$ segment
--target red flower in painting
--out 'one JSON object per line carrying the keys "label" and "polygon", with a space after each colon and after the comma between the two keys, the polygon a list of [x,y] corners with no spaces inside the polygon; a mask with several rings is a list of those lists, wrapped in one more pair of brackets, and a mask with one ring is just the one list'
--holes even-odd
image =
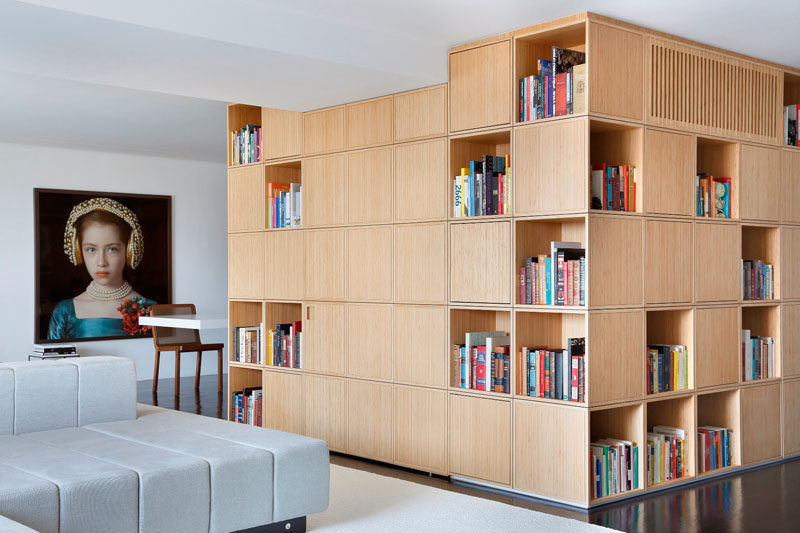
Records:
{"label": "red flower in painting", "polygon": [[145,301],[143,297],[135,297],[130,299],[125,300],[121,306],[116,309],[122,314],[123,320],[123,329],[133,336],[143,336],[150,332],[151,326],[144,326],[140,325],[138,320],[140,316],[149,316],[150,312],[150,304]]}

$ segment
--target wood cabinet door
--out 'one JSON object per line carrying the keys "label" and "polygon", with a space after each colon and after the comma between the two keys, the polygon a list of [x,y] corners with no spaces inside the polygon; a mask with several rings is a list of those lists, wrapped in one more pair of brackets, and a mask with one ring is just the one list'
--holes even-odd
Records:
{"label": "wood cabinet door", "polygon": [[356,455],[388,462],[393,461],[393,393],[391,384],[348,379],[346,384],[347,426],[347,452]]}
{"label": "wood cabinet door", "polygon": [[303,154],[306,156],[344,150],[345,146],[345,105],[303,113]]}
{"label": "wood cabinet door", "polygon": [[307,299],[322,300],[343,300],[345,296],[345,229],[324,229],[322,230],[310,230],[304,231],[304,250],[305,293]]}
{"label": "wood cabinet door", "polygon": [[393,347],[391,342],[393,323],[393,306],[381,304],[358,304],[348,303],[346,307],[345,327],[346,359],[346,372],[348,376],[369,379],[392,381]]}
{"label": "wood cabinet door", "polygon": [[695,276],[695,297],[698,302],[727,301],[739,300],[741,293],[741,236],[739,227],[731,224],[696,222],[695,227],[694,264]]}
{"label": "wood cabinet door", "polygon": [[302,375],[303,434],[310,437],[325,440],[332,451],[346,452],[346,412],[345,379],[307,374]]}
{"label": "wood cabinet door", "polygon": [[[592,21],[589,25],[589,46],[591,50],[589,74],[589,108],[592,112],[636,120],[642,120],[644,109],[645,79],[644,37],[640,34]],[[615,75],[620,72],[625,72],[625,76]]]}
{"label": "wood cabinet door", "polygon": [[[391,146],[347,153],[347,220],[349,224],[376,223],[385,223],[393,221],[393,150]],[[416,190],[412,195],[416,197]]]}
{"label": "wood cabinet door", "polygon": [[393,293],[393,225],[375,226],[352,227],[347,229],[347,294],[348,300],[391,302]]}
{"label": "wood cabinet door", "polygon": [[397,305],[394,309],[394,382],[442,388],[447,387],[447,307]]}
{"label": "wood cabinet door", "polygon": [[233,232],[262,230],[266,227],[265,210],[265,183],[264,170],[262,166],[248,166],[250,167],[237,168],[228,170],[228,231]]}
{"label": "wood cabinet door", "polygon": [[264,408],[263,416],[264,427],[295,434],[303,434],[303,428],[302,378],[301,374],[275,371],[264,371],[264,396],[263,400]]}
{"label": "wood cabinet door", "polygon": [[339,303],[312,303],[308,302],[304,304],[303,323],[303,359],[301,363],[303,369],[318,372],[334,374],[344,374],[346,370],[344,333],[345,325],[345,304]]}
{"label": "wood cabinet door", "polygon": [[740,218],[746,220],[781,221],[781,169],[780,150],[761,146],[742,144],[740,152],[740,183],[739,206]]}
{"label": "wood cabinet door", "polygon": [[449,453],[451,474],[460,475],[485,481],[507,485],[511,485],[511,402],[507,401],[461,395],[450,394],[449,426]]}
{"label": "wood cabinet door", "polygon": [[510,123],[512,106],[509,85],[511,81],[511,51],[510,40],[500,42],[450,54],[449,59],[450,113],[450,122],[451,132]]}
{"label": "wood cabinet door", "polygon": [[447,395],[446,391],[394,385],[394,463],[433,473],[447,474]]}
{"label": "wood cabinet door", "polygon": [[447,298],[447,223],[397,225],[395,231],[395,251],[396,301],[411,303],[445,303]]}
{"label": "wood cabinet door", "polygon": [[299,156],[302,152],[303,136],[303,113],[263,107],[262,112],[262,129],[263,137],[262,144],[264,151],[264,159],[266,160]]}
{"label": "wood cabinet door", "polygon": [[435,139],[433,140],[394,146],[394,184],[395,218],[397,222],[437,219],[445,219],[447,215],[447,187],[449,182],[446,178],[447,170],[447,139]]}
{"label": "wood cabinet door", "polygon": [[403,142],[418,139],[447,135],[447,83],[436,86],[395,94],[394,99],[394,114],[395,142]]}
{"label": "wood cabinet door", "polygon": [[450,300],[456,302],[491,303],[510,304],[511,239],[509,222],[467,223],[450,224]]}
{"label": "wood cabinet door", "polygon": [[695,309],[695,350],[696,370],[695,383],[697,388],[707,387],[738,383],[741,374],[739,364],[741,349],[738,308],[734,307],[719,307],[721,308]]}
{"label": "wood cabinet door", "polygon": [[782,174],[782,185],[781,192],[783,221],[791,223],[800,223],[800,151],[785,149],[781,152]]}
{"label": "wood cabinet door", "polygon": [[742,460],[742,466],[780,457],[782,453],[781,438],[781,387],[779,383],[767,385],[743,388],[741,392]]}
{"label": "wood cabinet door", "polygon": [[247,298],[260,299],[264,298],[265,264],[265,244],[264,233],[242,233],[228,235],[228,298]]}
{"label": "wood cabinet door", "polygon": [[627,217],[589,216],[589,244],[587,252],[588,287],[589,297],[587,303],[592,306],[638,305],[642,304],[643,284],[643,224],[641,219]]}
{"label": "wood cabinet door", "polygon": [[692,275],[693,267],[693,228],[691,222],[677,222],[653,220],[647,220],[645,224],[646,248],[645,277],[645,303],[676,303],[692,301],[693,281]]}
{"label": "wood cabinet door", "polygon": [[590,380],[588,382],[588,400],[593,405],[639,399],[645,394],[643,377],[645,372],[643,354],[645,349],[644,330],[644,313],[638,310],[615,312],[590,312],[589,317],[589,338],[591,342],[591,352],[588,362]]}
{"label": "wood cabinet door", "polygon": [[303,160],[302,193],[302,211],[303,225],[306,227],[342,225],[345,220],[345,198],[346,190],[345,157],[342,153],[336,155],[307,159]]}
{"label": "wood cabinet door", "polygon": [[646,181],[643,185],[644,205],[645,211],[649,213],[684,215],[690,216],[694,214],[695,198],[696,141],[693,135],[646,129],[645,138],[645,151],[644,174]]}
{"label": "wood cabinet door", "polygon": [[349,104],[346,107],[346,139],[347,149],[353,149],[391,143],[393,139],[393,95]]}
{"label": "wood cabinet door", "polygon": [[305,265],[304,256],[305,252],[303,232],[298,230],[282,230],[265,233],[266,258],[265,263],[265,299],[283,299],[300,300],[304,297]]}

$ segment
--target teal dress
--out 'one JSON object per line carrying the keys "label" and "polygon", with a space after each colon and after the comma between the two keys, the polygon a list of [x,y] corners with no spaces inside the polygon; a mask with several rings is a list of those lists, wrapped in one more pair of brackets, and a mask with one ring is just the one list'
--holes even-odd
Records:
{"label": "teal dress", "polygon": [[[56,306],[51,316],[48,333],[48,339],[62,339],[131,336],[128,332],[123,329],[123,318],[76,318],[73,299],[64,299]],[[148,304],[152,305],[157,303],[151,300],[145,299]]]}

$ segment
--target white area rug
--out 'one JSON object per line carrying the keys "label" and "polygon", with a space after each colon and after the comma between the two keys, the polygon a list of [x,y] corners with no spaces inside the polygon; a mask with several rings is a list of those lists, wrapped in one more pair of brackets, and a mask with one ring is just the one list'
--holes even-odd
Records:
{"label": "white area rug", "polygon": [[331,496],[328,510],[308,517],[308,530],[315,532],[416,532],[538,532],[589,532],[612,531],[602,527],[488,500],[430,487],[416,483],[331,464]]}

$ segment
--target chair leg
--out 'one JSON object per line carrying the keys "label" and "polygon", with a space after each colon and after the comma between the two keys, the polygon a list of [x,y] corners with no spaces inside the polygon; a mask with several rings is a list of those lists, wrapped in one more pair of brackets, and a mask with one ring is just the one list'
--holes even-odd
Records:
{"label": "chair leg", "polygon": [[222,393],[223,364],[222,357],[222,349],[218,349],[218,393]]}
{"label": "chair leg", "polygon": [[160,357],[160,351],[156,351],[155,356],[154,370],[153,387],[152,391],[155,393],[157,392],[158,384],[159,371]]}
{"label": "chair leg", "polygon": [[178,397],[180,392],[180,351],[176,350],[175,353],[175,397]]}
{"label": "chair leg", "polygon": [[202,351],[198,351],[197,354],[196,372],[195,383],[195,390],[199,390],[200,374],[201,369]]}

